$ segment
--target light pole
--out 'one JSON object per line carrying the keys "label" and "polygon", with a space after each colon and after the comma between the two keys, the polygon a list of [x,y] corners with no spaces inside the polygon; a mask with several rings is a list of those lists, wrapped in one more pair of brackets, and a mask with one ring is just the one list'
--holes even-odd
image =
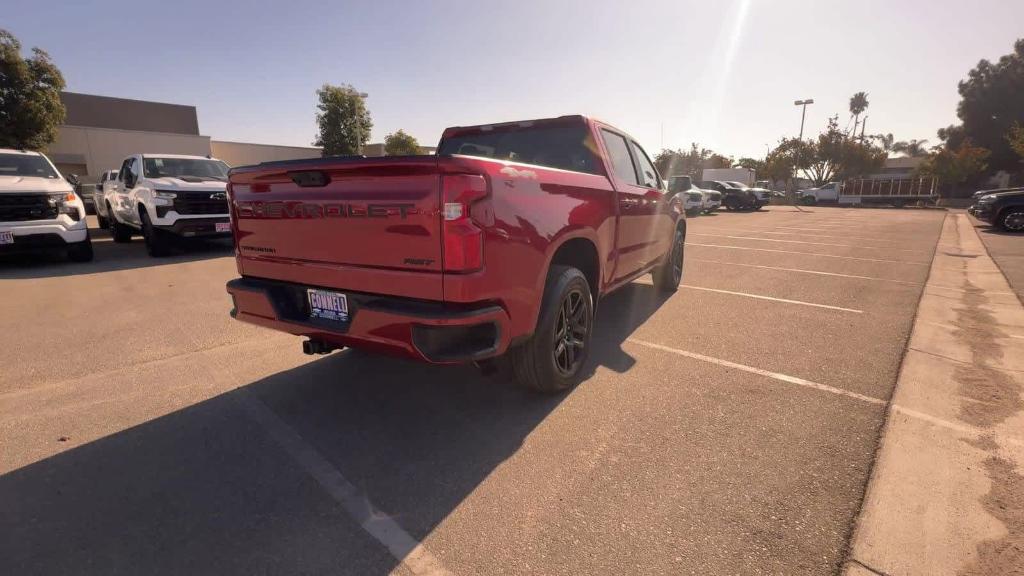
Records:
{"label": "light pole", "polygon": [[804,100],[798,100],[793,103],[797,106],[802,106],[801,124],[800,131],[798,139],[802,141],[802,136],[803,132],[807,105],[815,103],[813,99],[808,99]]}
{"label": "light pole", "polygon": [[[798,106],[802,106],[801,123],[798,139],[801,144],[797,147],[797,163],[798,167],[802,158],[802,138],[804,127],[807,106],[814,103],[814,99],[807,99],[803,100],[798,100],[794,101],[794,105]],[[794,202],[795,204],[795,197]]]}
{"label": "light pole", "polygon": [[[361,155],[362,140],[361,135],[362,137],[361,115],[357,114],[356,119],[357,152],[357,155]],[[368,93],[360,92],[356,94],[360,99],[364,99],[368,98]]]}

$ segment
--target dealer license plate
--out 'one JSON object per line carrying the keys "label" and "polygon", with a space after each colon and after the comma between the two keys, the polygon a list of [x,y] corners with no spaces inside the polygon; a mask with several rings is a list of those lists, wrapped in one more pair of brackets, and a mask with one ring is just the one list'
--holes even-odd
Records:
{"label": "dealer license plate", "polygon": [[318,318],[344,322],[348,320],[349,316],[349,312],[346,295],[341,293],[315,289],[307,289],[307,296],[309,304],[311,318]]}
{"label": "dealer license plate", "polygon": [[9,244],[14,244],[14,238],[13,231],[0,231],[0,245]]}
{"label": "dealer license plate", "polygon": [[224,232],[229,232],[231,231],[230,227],[230,223],[223,223],[217,222],[219,223],[215,223],[215,232],[219,233]]}

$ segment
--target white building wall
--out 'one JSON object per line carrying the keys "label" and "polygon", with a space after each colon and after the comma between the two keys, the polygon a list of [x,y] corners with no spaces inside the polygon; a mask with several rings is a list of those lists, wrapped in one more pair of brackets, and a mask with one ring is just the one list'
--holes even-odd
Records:
{"label": "white building wall", "polygon": [[104,171],[118,168],[125,157],[138,153],[161,154],[185,154],[205,156],[211,153],[209,136],[123,130],[102,128],[71,126],[60,126],[56,141],[48,148],[47,153],[56,164],[67,164],[84,165],[88,171],[84,174],[78,174],[83,182],[96,182]]}

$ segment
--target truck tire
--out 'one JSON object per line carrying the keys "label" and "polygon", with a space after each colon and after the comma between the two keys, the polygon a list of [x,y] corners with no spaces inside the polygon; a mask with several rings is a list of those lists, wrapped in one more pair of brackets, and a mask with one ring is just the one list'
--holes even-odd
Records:
{"label": "truck tire", "polygon": [[723,200],[722,205],[729,211],[734,211],[739,209],[739,204],[738,200],[734,197],[728,197]]}
{"label": "truck tire", "polygon": [[88,262],[93,260],[94,255],[91,240],[87,232],[86,238],[84,241],[68,245],[67,250],[68,259],[73,262]]}
{"label": "truck tire", "polygon": [[674,235],[671,251],[665,261],[652,271],[654,287],[660,292],[670,294],[677,291],[682,277],[684,258],[684,237],[682,231],[677,228]]}
{"label": "truck tire", "polygon": [[97,212],[97,220],[99,229],[108,229],[109,225],[107,218],[101,215]]}
{"label": "truck tire", "polygon": [[509,358],[517,383],[522,386],[543,393],[557,393],[574,387],[581,379],[589,351],[593,320],[593,301],[588,282],[580,270],[567,266],[553,265],[548,273],[536,330],[530,340],[509,351]]}
{"label": "truck tire", "polygon": [[168,255],[170,252],[169,240],[164,232],[153,227],[147,213],[143,210],[141,214],[142,231],[148,254],[153,257],[162,257]]}
{"label": "truck tire", "polygon": [[115,243],[126,243],[131,241],[132,235],[132,228],[118,222],[112,211],[108,203],[109,229]]}
{"label": "truck tire", "polygon": [[1015,233],[1020,233],[1024,232],[1024,207],[1012,207],[1003,211],[996,220],[997,227],[1005,231]]}

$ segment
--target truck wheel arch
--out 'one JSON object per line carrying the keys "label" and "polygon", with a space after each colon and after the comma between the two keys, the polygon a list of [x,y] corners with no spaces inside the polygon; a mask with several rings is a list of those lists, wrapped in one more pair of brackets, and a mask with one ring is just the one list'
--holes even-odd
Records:
{"label": "truck wheel arch", "polygon": [[553,265],[563,265],[572,267],[580,270],[586,278],[596,305],[597,300],[600,293],[601,265],[596,243],[589,237],[582,234],[564,238],[553,250],[545,268],[541,281],[546,280],[547,272]]}

